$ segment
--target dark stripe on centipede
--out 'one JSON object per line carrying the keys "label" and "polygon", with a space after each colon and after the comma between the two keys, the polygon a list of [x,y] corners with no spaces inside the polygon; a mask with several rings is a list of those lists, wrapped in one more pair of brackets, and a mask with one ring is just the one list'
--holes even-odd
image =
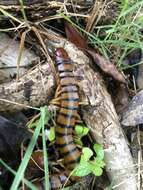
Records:
{"label": "dark stripe on centipede", "polygon": [[71,86],[76,86],[77,84],[75,82],[73,83],[70,81],[66,82],[64,85],[62,82],[60,86],[62,87]]}
{"label": "dark stripe on centipede", "polygon": [[74,115],[70,115],[67,113],[58,112],[60,113],[57,115],[61,115],[67,119],[70,118],[68,119],[73,118],[77,119],[76,118],[78,117]]}
{"label": "dark stripe on centipede", "polygon": [[75,126],[69,125],[67,126],[63,124],[56,122],[58,126],[56,127],[60,126],[58,127],[65,128],[73,128]]}
{"label": "dark stripe on centipede", "polygon": [[70,102],[68,103],[73,102],[78,102],[79,100],[79,98],[68,98],[70,99],[66,98],[62,98],[61,96],[61,100],[66,101]]}
{"label": "dark stripe on centipede", "polygon": [[59,61],[56,61],[56,65],[58,66],[61,65],[65,65],[63,64],[68,65],[66,64],[70,65],[72,64],[70,63],[74,63],[70,60],[63,60]]}
{"label": "dark stripe on centipede", "polygon": [[75,146],[74,148],[66,152],[62,153],[64,156],[71,155],[69,154],[73,153],[77,151],[77,147]]}
{"label": "dark stripe on centipede", "polygon": [[63,106],[59,108],[63,108],[69,110],[77,110],[77,107],[72,106],[74,107],[70,106]]}
{"label": "dark stripe on centipede", "polygon": [[72,144],[73,142],[73,140],[71,141],[67,143],[67,142],[63,144],[57,144],[58,147],[63,148],[68,145]]}
{"label": "dark stripe on centipede", "polygon": [[68,92],[67,92],[63,91],[65,92],[61,91],[62,97],[66,96],[67,94],[69,98],[69,96],[75,96],[73,97],[77,96],[76,97],[78,96],[79,97],[78,93],[76,92],[78,91],[71,91],[70,93]]}
{"label": "dark stripe on centipede", "polygon": [[67,135],[72,135],[72,133],[66,133],[65,135],[65,130],[63,130],[63,133],[60,133],[56,131],[56,135],[59,137],[63,137],[64,139],[64,136],[67,137]]}
{"label": "dark stripe on centipede", "polygon": [[60,76],[61,79],[66,78],[74,78],[74,76],[70,76],[66,75],[64,76]]}
{"label": "dark stripe on centipede", "polygon": [[66,69],[64,70],[58,70],[59,73],[63,73],[66,72],[64,73],[68,72],[72,72],[72,70]]}
{"label": "dark stripe on centipede", "polygon": [[79,90],[74,90],[70,89],[72,90],[63,90],[62,89],[61,94],[66,93],[75,93],[73,92],[77,93],[78,91]]}

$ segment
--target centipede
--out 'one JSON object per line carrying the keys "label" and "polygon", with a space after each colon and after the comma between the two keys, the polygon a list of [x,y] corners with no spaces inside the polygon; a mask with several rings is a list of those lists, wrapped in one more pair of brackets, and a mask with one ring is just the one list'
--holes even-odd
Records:
{"label": "centipede", "polygon": [[68,168],[73,169],[75,163],[79,161],[81,153],[80,152],[75,144],[73,140],[73,129],[75,125],[78,113],[77,113],[79,105],[79,97],[77,83],[74,77],[73,73],[73,69],[74,67],[73,62],[69,57],[66,51],[62,48],[57,48],[55,52],[55,62],[56,68],[59,74],[59,83],[61,92],[60,99],[60,107],[59,111],[57,115],[56,124],[57,124],[55,132],[56,132],[56,141],[58,148],[59,152],[60,152],[64,159],[64,162]]}
{"label": "centipede", "polygon": [[[50,179],[50,188],[54,190],[57,189],[61,189],[66,182],[66,186],[67,186],[74,183],[79,178],[73,177],[69,177],[70,173],[74,168],[79,161],[80,159],[81,153],[74,142],[73,135],[73,129],[75,125],[78,116],[79,100],[78,86],[73,73],[74,68],[74,64],[73,62],[69,57],[66,51],[62,48],[56,48],[54,52],[54,57],[55,67],[57,71],[58,77],[58,84],[60,92],[59,109],[57,113],[56,120],[55,135],[56,133],[56,142],[57,148],[60,154],[64,161],[65,167],[66,165],[66,170],[62,170],[59,174],[51,174]],[[38,188],[39,189],[44,190],[44,181],[42,180],[38,180],[34,183]]]}
{"label": "centipede", "polygon": [[[60,153],[64,160],[64,163],[69,171],[73,170],[76,164],[77,163],[78,163],[80,159],[81,153],[74,142],[73,137],[73,129],[75,125],[77,118],[78,114],[79,102],[79,96],[77,83],[74,76],[73,72],[74,68],[74,64],[72,60],[69,57],[66,51],[62,48],[57,48],[54,53],[55,65],[56,69],[58,73],[58,80],[60,92],[60,104],[59,108],[60,108],[57,115],[56,122],[57,125],[55,130],[56,136],[56,142],[58,149],[59,153]],[[62,187],[63,183],[61,183],[66,181],[67,177],[66,172],[66,174],[59,176],[56,177],[58,178],[53,177],[53,180],[57,181],[56,185],[51,185],[52,189],[56,189],[60,188],[56,186],[58,186]],[[65,179],[62,181],[60,178]]]}

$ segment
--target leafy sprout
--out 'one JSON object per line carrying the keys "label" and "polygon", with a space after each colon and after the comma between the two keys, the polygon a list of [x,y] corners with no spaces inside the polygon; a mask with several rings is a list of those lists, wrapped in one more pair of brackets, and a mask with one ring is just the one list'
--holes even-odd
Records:
{"label": "leafy sprout", "polygon": [[[93,152],[90,148],[86,147],[85,146],[82,150],[82,154],[81,157],[80,162],[76,167],[74,170],[73,175],[76,176],[85,176],[91,173],[95,174],[97,176],[101,176],[103,172],[103,167],[104,169],[105,164],[103,160],[104,158],[104,154],[103,147],[99,144],[94,144],[94,147],[93,147],[96,153],[96,158],[94,155],[94,158],[93,156]],[[92,161],[91,158],[92,156],[93,158],[92,157]]]}

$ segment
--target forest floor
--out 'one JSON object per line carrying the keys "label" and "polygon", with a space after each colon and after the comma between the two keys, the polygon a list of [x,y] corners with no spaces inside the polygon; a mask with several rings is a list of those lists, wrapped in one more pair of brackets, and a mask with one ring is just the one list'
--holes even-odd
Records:
{"label": "forest floor", "polygon": [[[143,35],[143,0],[125,0],[119,1],[108,0],[104,1],[80,0],[79,2],[67,0],[61,1],[25,1],[9,1],[5,2],[0,0],[0,96],[0,190],[25,190],[30,189],[35,190],[64,189],[62,190],[88,189],[105,190],[109,189],[122,190],[143,190],[142,179],[142,156],[143,135],[142,130],[143,116],[143,58],[142,53],[143,47],[142,43]],[[74,166],[69,161],[74,162]]]}

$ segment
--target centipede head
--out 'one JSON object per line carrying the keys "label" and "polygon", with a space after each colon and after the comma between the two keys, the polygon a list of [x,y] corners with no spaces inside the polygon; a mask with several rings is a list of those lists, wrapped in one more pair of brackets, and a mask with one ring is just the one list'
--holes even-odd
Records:
{"label": "centipede head", "polygon": [[55,52],[56,57],[62,59],[69,59],[69,57],[66,51],[62,48],[57,48]]}
{"label": "centipede head", "polygon": [[56,62],[60,62],[59,61],[61,62],[65,60],[69,60],[70,59],[67,53],[64,49],[64,48],[59,47],[61,48],[57,48],[50,42],[48,42],[48,52],[51,57],[55,59]]}

